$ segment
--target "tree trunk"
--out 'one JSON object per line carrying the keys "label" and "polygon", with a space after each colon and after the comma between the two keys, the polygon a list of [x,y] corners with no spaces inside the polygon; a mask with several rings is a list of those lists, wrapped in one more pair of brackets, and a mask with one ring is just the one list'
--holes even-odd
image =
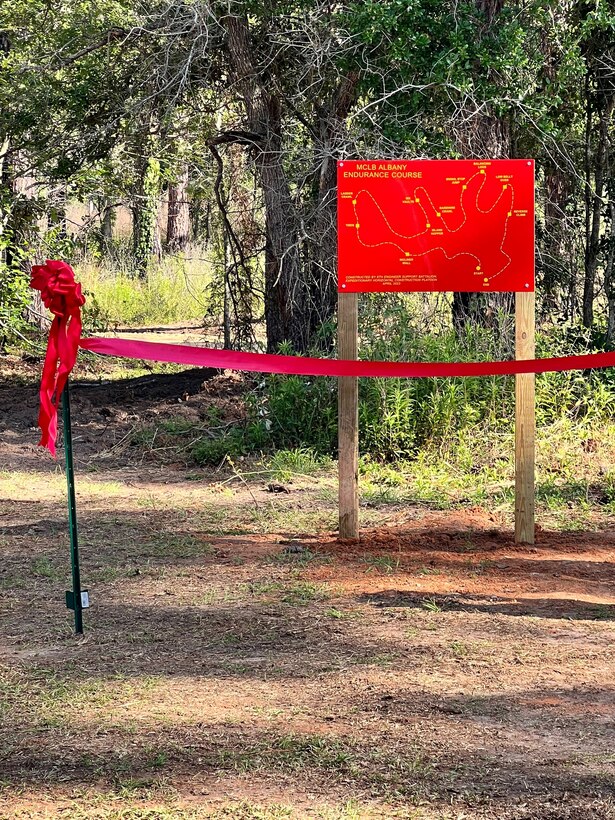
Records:
{"label": "tree trunk", "polygon": [[[11,200],[10,185],[8,181],[7,166],[7,161],[10,145],[9,136],[0,134],[0,238],[1,240],[8,224],[9,214],[9,209],[8,204],[5,200]],[[11,45],[8,33],[4,31],[0,31],[0,53],[6,56],[9,54]],[[4,251],[3,247],[4,243],[0,241],[0,262],[4,261]]]}
{"label": "tree trunk", "polygon": [[[605,280],[604,284],[608,305],[607,330],[606,342],[607,347],[611,348],[615,346],[615,200],[612,196],[609,201],[610,223],[610,236],[608,239],[608,250],[607,259],[605,267]],[[613,187],[615,194],[615,183]]]}
{"label": "tree trunk", "polygon": [[[4,233],[4,240],[1,244],[0,261],[6,268],[9,279],[30,278],[32,260],[27,250],[35,246],[39,231],[38,214],[34,197],[34,179],[30,176],[19,176],[20,155],[9,153],[8,139],[0,152],[0,239]],[[48,328],[48,323],[40,292],[32,290],[28,294],[28,302],[23,311],[23,318],[30,324],[41,330]],[[60,218],[62,231],[66,228],[65,209],[61,209]]]}
{"label": "tree trunk", "polygon": [[496,16],[502,9],[504,4],[504,0],[477,0],[477,7],[485,16],[490,26]]}
{"label": "tree trunk", "polygon": [[262,183],[266,214],[265,273],[265,316],[269,352],[275,352],[281,344],[288,343],[298,352],[304,352],[309,345],[310,331],[304,320],[307,305],[305,284],[301,267],[298,228],[295,208],[281,161],[280,114],[278,100],[270,99],[269,123],[273,130],[269,137],[267,149],[259,153],[257,165]]}
{"label": "tree trunk", "polygon": [[246,110],[247,131],[221,141],[241,141],[250,147],[263,194],[265,211],[265,316],[268,351],[275,352],[282,343],[288,343],[298,352],[304,352],[309,345],[311,332],[309,319],[310,287],[305,281],[301,263],[299,220],[282,160],[282,123],[281,102],[277,92],[263,83],[261,74],[253,64],[248,22],[245,17],[230,15],[222,19],[227,33],[227,46],[233,73]]}
{"label": "tree trunk", "polygon": [[115,212],[113,207],[106,202],[102,214],[100,230],[101,232],[101,243],[103,252],[107,254],[110,252],[113,242],[113,230],[115,218]]}
{"label": "tree trunk", "polygon": [[49,208],[47,216],[48,229],[57,229],[57,238],[66,239],[68,235],[67,215],[66,211],[67,203],[67,186],[66,182],[58,183],[56,188],[49,194]]}
{"label": "tree trunk", "polygon": [[223,299],[223,346],[226,351],[232,349],[231,318],[231,298],[229,276],[229,264],[228,241],[227,229],[225,224],[222,225],[223,265],[223,284],[224,288]]}
{"label": "tree trunk", "polygon": [[143,156],[138,170],[139,175],[137,192],[133,204],[133,238],[135,265],[138,274],[142,277],[146,276],[149,263],[154,254],[159,255],[158,214],[160,191],[160,163],[151,157]]}
{"label": "tree trunk", "polygon": [[593,160],[591,154],[592,108],[589,99],[587,105],[586,141],[585,150],[586,160],[585,201],[586,213],[585,217],[586,231],[585,266],[582,315],[583,325],[588,328],[594,324],[594,309],[595,287],[600,251],[603,201],[607,155],[607,150],[609,143],[609,127],[615,105],[615,97],[613,97],[601,113],[598,125],[598,142]]}
{"label": "tree trunk", "polygon": [[[321,169],[315,215],[311,232],[312,260],[310,276],[313,292],[318,298],[311,301],[308,319],[310,338],[335,314],[337,307],[337,160],[330,152],[330,146],[326,143]],[[333,341],[332,337],[323,341],[326,348]]]}
{"label": "tree trunk", "polygon": [[[7,171],[8,165],[9,139],[4,139],[0,144],[0,240],[2,240],[5,234],[9,224],[10,214],[10,206],[12,199],[12,189]],[[7,263],[6,255],[7,251],[6,246],[4,241],[0,241],[0,262]]]}
{"label": "tree trunk", "polygon": [[569,177],[562,168],[555,165],[546,165],[544,173],[544,236],[540,245],[540,252],[538,262],[542,276],[543,310],[545,314],[555,311],[562,312],[570,319],[573,300],[570,292],[574,290],[574,277],[569,267],[569,257],[566,249],[568,237],[566,218],[566,210],[572,190]]}
{"label": "tree trunk", "polygon": [[166,241],[167,251],[171,253],[184,252],[188,245],[190,238],[190,214],[187,190],[189,182],[188,168],[184,167],[175,182],[169,184],[168,193],[168,207]]}
{"label": "tree trunk", "polygon": [[[311,282],[313,291],[318,298],[310,303],[309,329],[311,337],[333,317],[337,309],[337,160],[339,153],[336,146],[342,142],[345,129],[344,123],[356,98],[358,74],[352,73],[341,80],[327,108],[318,108],[319,139],[318,154],[322,157],[319,176],[315,215],[311,232],[312,259]],[[323,347],[328,347],[332,341],[332,334],[323,339]]]}

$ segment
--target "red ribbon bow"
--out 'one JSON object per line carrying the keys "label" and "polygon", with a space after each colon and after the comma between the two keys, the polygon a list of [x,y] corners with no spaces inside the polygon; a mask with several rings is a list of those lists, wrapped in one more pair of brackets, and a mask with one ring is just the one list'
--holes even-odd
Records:
{"label": "red ribbon bow", "polygon": [[45,264],[33,266],[30,287],[41,291],[43,304],[54,314],[49,336],[40,389],[40,399],[39,424],[42,434],[39,444],[48,448],[54,457],[57,432],[57,416],[59,401],[68,377],[76,362],[82,326],[80,308],[85,303],[80,284],[75,281],[74,272],[68,264],[58,260],[47,260]]}

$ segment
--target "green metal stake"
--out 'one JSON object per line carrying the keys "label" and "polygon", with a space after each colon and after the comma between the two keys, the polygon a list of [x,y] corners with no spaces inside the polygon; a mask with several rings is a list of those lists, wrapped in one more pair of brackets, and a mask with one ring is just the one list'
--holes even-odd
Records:
{"label": "green metal stake", "polygon": [[[74,610],[75,634],[83,634],[83,619],[82,615],[83,605],[80,574],[75,489],[71,420],[69,381],[67,380],[62,396],[63,429],[68,497],[68,512],[72,577],[72,592],[66,592],[66,599],[67,607]],[[85,594],[87,599],[87,590]]]}

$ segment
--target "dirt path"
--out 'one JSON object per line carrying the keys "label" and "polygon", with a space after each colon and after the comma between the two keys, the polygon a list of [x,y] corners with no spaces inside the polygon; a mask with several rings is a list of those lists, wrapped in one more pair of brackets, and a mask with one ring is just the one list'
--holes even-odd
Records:
{"label": "dirt path", "polygon": [[[573,533],[539,532],[536,548],[520,549],[485,509],[378,508],[362,511],[366,525],[360,544],[340,544],[335,537],[335,478],[331,473],[294,478],[288,494],[269,494],[264,476],[244,477],[155,462],[138,448],[113,448],[139,419],[182,406],[198,415],[212,398],[200,375],[77,389],[78,491],[84,578],[94,604],[86,614],[86,635],[75,639],[63,600],[68,578],[64,477],[60,466],[35,448],[31,414],[36,405],[33,385],[0,385],[0,613],[0,817],[143,818],[239,817],[576,819],[615,818],[614,696],[615,536],[612,530]],[[237,407],[237,394],[227,385],[226,401]]]}

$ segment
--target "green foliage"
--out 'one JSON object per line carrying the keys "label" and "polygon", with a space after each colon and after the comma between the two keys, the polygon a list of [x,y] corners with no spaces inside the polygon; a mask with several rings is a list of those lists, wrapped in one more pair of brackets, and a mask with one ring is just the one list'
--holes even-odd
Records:
{"label": "green foliage", "polygon": [[[253,316],[262,309],[280,320],[288,307],[259,282],[264,234],[271,255],[276,227],[283,220],[293,228],[279,248],[299,247],[294,305],[331,287],[333,261],[317,254],[326,218],[327,162],[341,155],[440,156],[526,154],[537,159],[538,274],[546,295],[541,317],[574,319],[584,259],[583,226],[594,205],[586,191],[593,188],[605,215],[612,204],[611,142],[598,140],[612,125],[613,10],[608,2],[560,4],[552,0],[529,0],[525,4],[391,0],[353,0],[338,5],[292,0],[277,3],[239,2],[236,21],[245,24],[248,44],[242,61],[255,67],[239,84],[223,4],[71,0],[56,5],[39,0],[15,0],[0,7],[0,137],[3,207],[0,258],[5,257],[12,229],[11,266],[0,266],[0,319],[3,335],[19,333],[28,293],[18,254],[72,259],[79,250],[113,262],[113,270],[85,265],[79,273],[89,298],[83,315],[88,331],[111,325],[161,324],[204,317],[210,307],[233,316],[240,345],[254,337]],[[513,379],[473,379],[361,380],[360,387],[361,449],[378,461],[408,458],[458,440],[462,433],[511,432]],[[275,445],[295,454],[279,471],[308,466],[310,454],[335,454],[337,435],[336,380],[271,375],[252,393],[250,424],[196,444],[195,458],[205,463]],[[373,297],[362,301],[361,356],[370,359],[441,361],[510,357],[510,331],[507,315],[494,316],[492,327],[470,326],[456,334],[447,322],[419,321],[421,308],[407,298]],[[152,266],[151,255],[161,190],[189,166],[191,201],[211,202],[218,168],[207,145],[217,131],[223,167],[217,194],[228,197],[230,219],[247,260],[238,261],[238,247],[207,204],[206,234],[210,263],[199,280],[181,265]],[[615,390],[613,371],[594,373],[545,374],[538,379],[538,421],[573,420],[581,429],[611,415]],[[132,207],[136,220],[127,258],[98,223],[78,243],[67,234],[62,213],[64,193],[107,213],[120,202]],[[547,328],[538,339],[541,356],[603,347],[606,340],[575,338],[572,329]],[[262,89],[272,92],[268,108],[277,112],[254,143],[240,111],[253,106]],[[277,194],[257,172],[261,137],[272,137],[280,152]],[[610,215],[597,220],[595,291],[608,277]],[[33,207],[18,233],[3,213],[17,214],[15,180],[30,173],[41,207],[23,193],[20,206]],[[332,298],[328,300],[320,343],[330,351]],[[285,221],[266,204],[287,190]],[[36,226],[37,243],[30,243],[25,225]],[[45,215],[53,217],[47,231],[37,227]],[[212,282],[216,298],[203,295]]]}
{"label": "green foliage", "polygon": [[[509,416],[511,408],[512,385],[510,380],[495,377],[491,379],[364,379],[360,381],[359,394],[360,446],[362,451],[379,460],[408,458],[424,445],[438,445],[457,430],[486,421],[496,424]],[[266,419],[272,442],[281,447],[310,447],[320,454],[334,454],[337,446],[337,385],[334,379],[293,376],[273,376],[264,380],[255,398],[254,411]],[[488,334],[472,330],[462,342],[451,329],[436,336],[407,331],[410,325],[408,310],[401,303],[390,303],[389,315],[382,300],[375,300],[362,317],[361,357],[368,359],[396,359],[412,361],[444,361],[482,358],[489,354]]]}
{"label": "green foliage", "polygon": [[[244,202],[267,204],[273,192],[248,163],[259,155],[235,129],[251,125],[239,112],[245,107],[247,88],[255,77],[271,94],[271,110],[280,108],[279,123],[259,123],[258,129],[272,127],[280,144],[279,169],[297,220],[302,259],[293,287],[314,297],[331,286],[333,265],[319,256],[323,222],[312,213],[326,179],[328,158],[344,155],[437,156],[534,155],[538,176],[538,276],[560,303],[547,305],[571,319],[578,302],[576,291],[584,261],[583,234],[586,185],[604,204],[595,246],[600,263],[595,286],[610,291],[604,271],[609,255],[608,226],[613,184],[610,158],[601,170],[593,162],[603,155],[598,134],[612,127],[613,9],[607,1],[562,4],[552,0],[529,0],[525,4],[411,0],[357,0],[333,5],[307,0],[261,3],[251,0],[235,5],[236,19],[246,26],[248,46],[242,62],[255,66],[246,87],[236,84],[237,59],[229,48],[228,19],[223,4],[72,0],[51,5],[41,0],[15,0],[0,5],[0,146],[9,145],[3,184],[32,171],[42,200],[57,182],[70,198],[92,203],[101,215],[121,201],[135,211],[133,265],[143,274],[150,264],[157,204],[163,187],[189,166],[191,205],[198,200],[208,212],[198,232],[221,250],[215,265],[217,296],[230,296],[223,283],[231,280],[234,312],[251,331],[252,316],[261,306],[261,212],[249,220],[232,215],[245,260],[229,259],[219,220],[209,214],[217,168],[207,147],[211,137],[220,130],[224,169],[222,181],[232,209],[245,212]],[[94,216],[82,244],[103,254],[108,238]],[[41,244],[56,249],[51,255],[72,258],[62,228],[54,228]],[[454,389],[437,413],[445,426],[449,406],[459,403]],[[404,416],[402,395],[385,399]],[[277,220],[268,215],[269,248]],[[329,300],[321,318],[328,320],[334,300]],[[260,191],[248,196],[255,179]],[[412,447],[410,438],[394,447]],[[251,338],[245,327],[237,339]],[[216,111],[231,112],[216,120]]]}
{"label": "green foliage", "polygon": [[[359,385],[360,451],[376,462],[414,458],[423,448],[427,451],[460,444],[460,437],[483,437],[486,431],[507,435],[512,434],[514,415],[514,377],[482,377],[475,378],[361,379]],[[412,331],[412,304],[403,300],[388,303],[377,298],[366,306],[362,320],[361,357],[367,359],[394,359],[410,361],[470,361],[506,358],[509,354],[499,330],[471,327],[462,338],[452,330],[444,328],[438,333]],[[265,419],[272,446],[286,448],[311,448],[315,453],[333,455],[337,446],[337,389],[334,379],[276,375],[265,379],[253,397],[253,415]],[[540,426],[552,425],[562,419],[570,419],[580,431],[603,419],[613,418],[615,404],[615,373],[608,369],[585,373],[578,371],[542,374],[537,379],[537,421]],[[555,328],[538,336],[538,356],[551,356],[586,352],[592,348],[585,334]]]}
{"label": "green foliage", "polygon": [[337,439],[337,380],[322,377],[318,378],[306,378],[299,376],[274,375],[264,379],[254,395],[252,402],[253,414],[264,419],[272,442],[281,447],[292,449],[307,446],[321,454],[329,454],[335,451]]}
{"label": "green foliage", "polygon": [[0,350],[5,343],[15,341],[19,333],[26,329],[26,324],[24,316],[24,312],[32,293],[29,288],[29,281],[22,269],[17,266],[9,266],[0,261]]}
{"label": "green foliage", "polygon": [[367,47],[369,69],[362,74],[362,90],[372,102],[369,112],[370,121],[376,116],[382,123],[385,133],[395,141],[432,156],[450,155],[459,151],[448,125],[465,109],[469,116],[474,101],[483,101],[484,111],[504,116],[516,109],[516,99],[531,88],[540,62],[530,36],[540,2],[531,3],[523,14],[512,6],[504,5],[497,15],[497,25],[492,25],[476,2],[447,3],[436,0],[419,0],[409,3],[405,0],[362,0],[348,5],[344,19],[347,25]]}
{"label": "green foliage", "polygon": [[[117,114],[123,110],[123,99],[139,67],[139,54],[136,40],[129,44],[122,38],[109,36],[109,31],[127,29],[135,22],[134,4],[120,0],[97,0],[93,3],[75,0],[50,7],[44,0],[16,0],[0,7],[0,31],[7,33],[10,48],[4,56],[0,51],[0,134],[9,134],[18,139],[22,150],[36,153],[39,167],[46,166],[53,179],[66,179],[86,162],[106,156],[121,124]],[[91,48],[99,41],[105,48]],[[79,60],[71,57],[81,52]]]}
{"label": "green foliage", "polygon": [[313,475],[328,466],[329,462],[325,457],[316,453],[311,447],[301,447],[288,450],[276,450],[267,463],[267,467],[278,480],[285,481],[289,480],[295,475]]}
{"label": "green foliage", "polygon": [[217,465],[228,458],[233,460],[250,453],[265,449],[270,443],[269,435],[263,423],[256,421],[240,427],[235,427],[223,434],[215,437],[204,437],[192,448],[192,457],[198,465]]}

